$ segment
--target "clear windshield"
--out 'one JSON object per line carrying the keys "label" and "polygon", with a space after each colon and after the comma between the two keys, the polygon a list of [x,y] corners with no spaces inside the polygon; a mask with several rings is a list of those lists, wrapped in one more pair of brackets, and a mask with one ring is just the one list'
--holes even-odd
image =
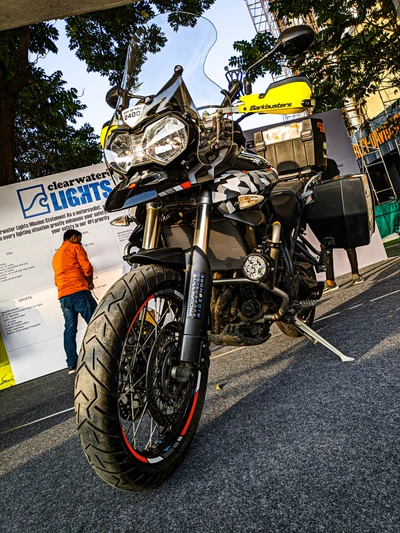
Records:
{"label": "clear windshield", "polygon": [[217,39],[216,29],[208,19],[187,13],[175,13],[161,14],[152,19],[147,25],[140,27],[131,41],[128,51],[122,86],[124,93],[117,103],[125,109],[122,115],[124,120],[130,127],[134,127],[150,114],[160,113],[172,104],[189,109],[194,113],[202,106],[217,106],[222,102],[221,88],[207,77],[204,71],[205,62],[209,51]]}

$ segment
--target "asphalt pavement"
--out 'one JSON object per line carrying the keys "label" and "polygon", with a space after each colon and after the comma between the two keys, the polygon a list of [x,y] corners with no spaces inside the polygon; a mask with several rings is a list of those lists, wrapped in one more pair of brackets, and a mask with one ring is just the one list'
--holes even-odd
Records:
{"label": "asphalt pavement", "polygon": [[355,358],[354,362],[343,362],[323,346],[313,344],[304,338],[294,339],[285,336],[273,325],[272,338],[262,346],[247,348],[224,347],[213,351],[205,409],[196,437],[182,466],[158,489],[141,493],[121,492],[103,483],[90,468],[80,447],[73,417],[73,379],[65,370],[0,392],[0,413],[1,533],[326,533],[400,533],[400,376],[399,353],[400,329],[400,257],[361,269],[366,282],[352,287],[349,274],[338,278],[340,289],[324,296],[317,309],[316,330],[344,353]]}

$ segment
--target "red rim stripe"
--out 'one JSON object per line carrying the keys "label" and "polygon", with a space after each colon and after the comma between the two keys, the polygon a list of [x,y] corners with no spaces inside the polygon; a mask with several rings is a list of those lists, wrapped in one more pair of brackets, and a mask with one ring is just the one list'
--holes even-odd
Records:
{"label": "red rim stripe", "polygon": [[197,391],[194,397],[193,404],[187,421],[185,425],[181,434],[181,436],[184,436],[191,422],[197,403],[199,392],[200,391]]}
{"label": "red rim stripe", "polygon": [[122,427],[122,432],[125,443],[133,455],[140,461],[146,463],[148,463],[148,460],[144,457],[140,455],[133,449],[126,436],[125,431]]}
{"label": "red rim stripe", "polygon": [[151,295],[142,305],[137,312],[134,317],[129,328],[127,335],[129,335],[135,321],[139,314],[142,310],[153,297],[154,299],[154,295]]}

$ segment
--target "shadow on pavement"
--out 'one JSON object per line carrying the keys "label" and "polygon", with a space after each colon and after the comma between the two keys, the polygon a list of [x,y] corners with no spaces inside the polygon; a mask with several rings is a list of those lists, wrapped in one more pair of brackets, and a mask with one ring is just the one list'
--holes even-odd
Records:
{"label": "shadow on pavement", "polygon": [[[263,345],[237,351],[212,361],[205,408],[198,432],[183,464],[163,485],[152,491],[141,493],[122,493],[103,483],[91,469],[80,447],[72,416],[50,418],[47,425],[34,427],[30,435],[27,428],[8,433],[8,444],[2,455],[2,515],[0,531],[6,533],[201,533],[327,533],[397,533],[400,529],[399,484],[400,366],[398,360],[400,324],[397,318],[399,295],[374,300],[399,288],[398,262],[362,269],[367,281],[363,285],[340,289],[321,302],[315,329],[345,353],[356,358],[355,362],[343,363],[325,348],[301,338],[293,339],[278,334]],[[0,421],[4,428],[14,420],[44,416],[72,406],[72,381],[67,374],[58,373],[7,391],[10,410]],[[216,382],[225,384],[219,392],[215,388]]]}
{"label": "shadow on pavement", "polygon": [[[58,372],[0,391],[0,450],[4,449],[44,431],[63,420],[73,416],[72,409],[55,417],[51,415],[73,408],[73,398],[74,376],[68,374],[66,369]],[[36,423],[31,423],[49,416],[51,417]]]}

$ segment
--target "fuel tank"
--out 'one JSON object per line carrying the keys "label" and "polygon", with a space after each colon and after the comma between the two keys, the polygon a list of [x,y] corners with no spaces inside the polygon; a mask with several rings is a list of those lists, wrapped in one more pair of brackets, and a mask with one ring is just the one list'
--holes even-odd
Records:
{"label": "fuel tank", "polygon": [[271,167],[267,160],[251,152],[240,151],[234,161],[230,160],[232,166],[224,171],[216,177],[210,187],[212,192],[212,198],[213,204],[217,204],[218,209],[223,213],[231,214],[239,210],[237,203],[237,198],[241,195],[247,195],[256,194],[266,196],[270,193],[278,181],[278,176],[276,170]]}

